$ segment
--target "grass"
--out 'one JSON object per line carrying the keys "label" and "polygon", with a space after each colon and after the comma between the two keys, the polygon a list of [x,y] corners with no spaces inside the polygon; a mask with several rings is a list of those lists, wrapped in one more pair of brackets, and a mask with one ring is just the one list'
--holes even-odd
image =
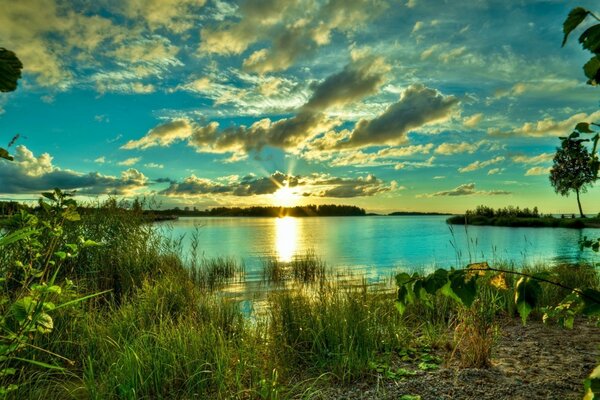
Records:
{"label": "grass", "polygon": [[262,279],[264,283],[280,285],[291,280],[297,283],[306,284],[320,282],[325,279],[327,272],[326,264],[312,252],[309,252],[302,256],[296,257],[292,260],[288,262],[281,261],[274,257],[268,258],[263,261]]}
{"label": "grass", "polygon": [[[497,317],[514,315],[511,290],[481,289],[472,308],[464,309],[445,296],[435,296],[432,308],[415,302],[402,317],[394,308],[395,290],[393,286],[374,288],[364,282],[347,284],[337,279],[313,253],[284,264],[273,258],[265,261],[262,272],[264,281],[286,287],[269,293],[266,309],[247,318],[237,302],[220,295],[219,288],[237,279],[244,280],[244,266],[230,258],[182,258],[178,241],[166,241],[153,226],[131,217],[124,218],[119,207],[108,204],[83,216],[82,221],[69,227],[66,241],[82,235],[100,241],[102,246],[88,248],[66,263],[60,279],[72,279],[75,285],[72,293],[64,293],[65,299],[108,289],[111,293],[53,313],[54,329],[51,333],[35,336],[33,347],[25,348],[19,356],[61,366],[63,370],[52,370],[29,364],[10,362],[17,374],[0,376],[0,386],[18,382],[20,387],[8,397],[38,399],[54,398],[95,399],[171,398],[216,398],[269,399],[320,396],[330,385],[381,379],[379,370],[392,371],[390,365],[408,355],[420,354],[412,369],[431,368],[429,351],[456,358],[465,366],[485,366],[494,343]],[[600,288],[600,277],[594,266],[528,267],[531,273],[545,272],[553,279],[578,288]],[[23,246],[8,246],[0,254],[0,265],[5,274],[25,255]],[[560,288],[549,287],[539,307],[551,304],[564,295]],[[507,274],[507,285],[512,288],[515,278]]]}

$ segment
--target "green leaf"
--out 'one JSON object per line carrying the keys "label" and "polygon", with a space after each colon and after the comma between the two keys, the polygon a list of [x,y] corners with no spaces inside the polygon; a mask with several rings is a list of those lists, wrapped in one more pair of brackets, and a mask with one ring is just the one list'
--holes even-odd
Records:
{"label": "green leaf", "polygon": [[[576,125],[575,130],[582,133],[593,133],[594,131],[590,129],[590,124],[586,122],[581,122]],[[600,67],[600,62],[599,65]]]}
{"label": "green leaf", "polygon": [[6,149],[2,148],[0,148],[0,158],[5,159],[11,161],[15,160],[14,159],[8,152]]}
{"label": "green leaf", "polygon": [[46,198],[50,200],[55,201],[57,200],[55,195],[54,192],[42,192],[41,195]]}
{"label": "green leaf", "polygon": [[586,17],[590,12],[580,6],[571,10],[563,24],[563,30],[564,36],[562,45],[563,47],[566,43],[569,35]]}
{"label": "green leaf", "polygon": [[38,326],[38,330],[42,333],[47,333],[51,332],[54,326],[53,323],[53,319],[46,313],[42,312],[37,316],[36,320],[35,320]]}
{"label": "green leaf", "polygon": [[397,286],[401,287],[402,286],[413,278],[407,273],[403,272],[396,275],[395,278]]}
{"label": "green leaf", "polygon": [[22,323],[26,321],[33,310],[35,306],[35,301],[29,296],[20,299],[14,302],[11,307],[11,312],[14,318],[20,323]]}
{"label": "green leaf", "polygon": [[584,386],[585,392],[584,400],[591,400],[597,398],[594,396],[600,394],[600,365],[595,367],[595,368],[589,376],[584,382]]}
{"label": "green leaf", "polygon": [[101,243],[96,242],[88,239],[84,241],[81,246],[84,248],[91,247],[101,246]]}
{"label": "green leaf", "polygon": [[63,216],[64,218],[69,221],[77,221],[81,220],[81,218],[79,214],[75,208],[70,206],[64,211]]}
{"label": "green leaf", "polygon": [[413,299],[414,295],[412,292],[412,285],[408,284],[404,284],[399,288],[397,301],[395,303],[396,308],[397,308],[401,315],[403,315],[405,311],[408,304],[413,303]]}
{"label": "green leaf", "polygon": [[[597,56],[593,56],[583,67],[584,73],[587,78],[589,78],[591,84],[598,83],[598,78],[600,67],[600,61]],[[590,131],[586,133],[592,133],[591,129]]]}
{"label": "green leaf", "polygon": [[439,365],[433,363],[429,363],[424,361],[418,364],[418,368],[425,371],[439,369]]}
{"label": "green leaf", "polygon": [[67,253],[62,251],[59,251],[54,253],[54,255],[60,259],[61,260],[62,260],[66,259],[67,255]]}
{"label": "green leaf", "polygon": [[438,269],[432,274],[424,278],[423,283],[423,287],[426,292],[433,295],[438,290],[442,288],[448,281],[448,271],[444,269]]}
{"label": "green leaf", "polygon": [[1,238],[0,239],[0,247],[10,244],[23,239],[27,237],[32,235],[38,231],[36,230],[21,229],[5,236]]}
{"label": "green leaf", "polygon": [[400,301],[397,300],[393,303],[400,314],[402,316],[406,310],[406,304]]}
{"label": "green leaf", "polygon": [[538,281],[527,277],[520,278],[515,287],[515,303],[524,325],[525,324],[528,316],[538,303],[538,299],[541,293],[541,287]]}
{"label": "green leaf", "polygon": [[579,41],[583,47],[587,49],[593,53],[597,53],[600,49],[600,23],[592,26],[582,33],[583,34],[579,37]]}
{"label": "green leaf", "polygon": [[468,307],[472,304],[475,299],[476,295],[476,276],[471,277],[467,282],[466,278],[466,274],[462,271],[456,271],[450,274],[450,287],[463,304]]}
{"label": "green leaf", "polygon": [[113,291],[111,290],[108,290],[100,292],[93,294],[92,294],[79,298],[63,303],[55,307],[55,310],[58,309],[69,306],[73,305],[91,298],[96,297],[101,295]]}
{"label": "green leaf", "polygon": [[65,369],[59,366],[53,365],[38,361],[34,360],[26,359],[18,357],[11,357],[12,359],[28,363],[44,368],[58,370],[63,370]]}

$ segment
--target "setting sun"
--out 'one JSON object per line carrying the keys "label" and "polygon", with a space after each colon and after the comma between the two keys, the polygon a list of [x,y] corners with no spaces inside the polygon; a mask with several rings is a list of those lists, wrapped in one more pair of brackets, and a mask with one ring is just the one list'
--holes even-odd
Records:
{"label": "setting sun", "polygon": [[283,186],[273,193],[273,199],[276,206],[290,207],[296,205],[298,201],[299,195],[287,186]]}

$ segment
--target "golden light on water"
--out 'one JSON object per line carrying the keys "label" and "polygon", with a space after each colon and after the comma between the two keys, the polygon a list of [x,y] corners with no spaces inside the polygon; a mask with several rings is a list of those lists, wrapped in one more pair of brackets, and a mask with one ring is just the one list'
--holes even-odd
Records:
{"label": "golden light on water", "polygon": [[275,240],[277,259],[282,262],[290,262],[292,260],[297,248],[298,234],[298,219],[291,217],[275,218]]}

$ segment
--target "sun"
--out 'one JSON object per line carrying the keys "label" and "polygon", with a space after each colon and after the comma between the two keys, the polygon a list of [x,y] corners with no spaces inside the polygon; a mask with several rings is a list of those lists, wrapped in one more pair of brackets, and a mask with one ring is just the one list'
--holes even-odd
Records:
{"label": "sun", "polygon": [[274,204],[278,206],[289,207],[296,205],[299,197],[294,191],[287,186],[283,186],[273,193]]}

